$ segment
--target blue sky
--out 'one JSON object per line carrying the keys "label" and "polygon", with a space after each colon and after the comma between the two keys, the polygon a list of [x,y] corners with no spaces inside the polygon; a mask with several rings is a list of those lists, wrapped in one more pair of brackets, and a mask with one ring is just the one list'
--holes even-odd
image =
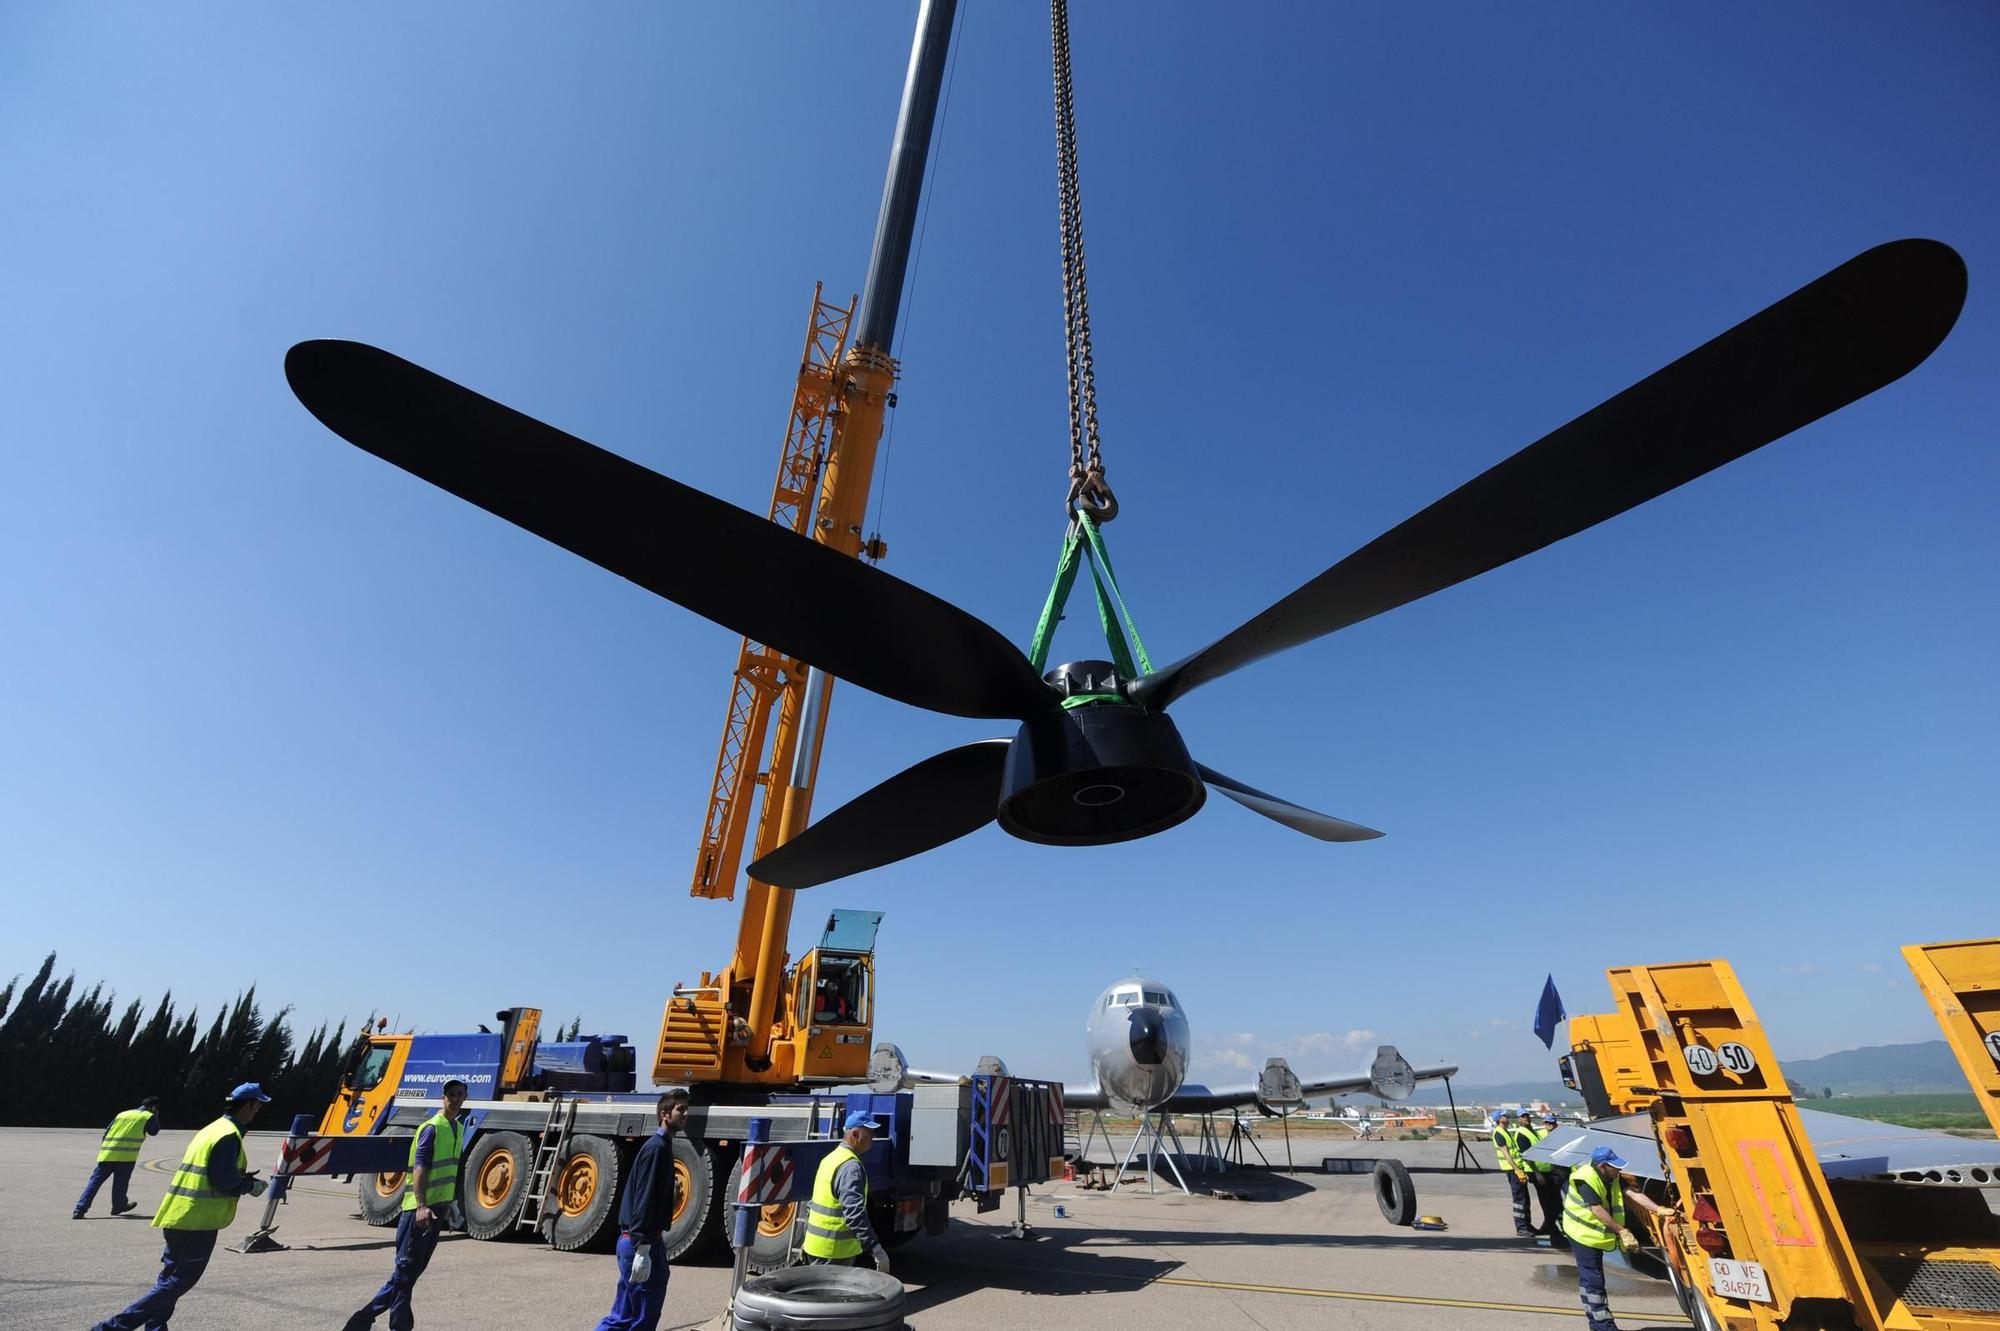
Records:
{"label": "blue sky", "polygon": [[[1542,1074],[1550,1060],[1525,1031],[1547,970],[1578,1012],[1602,1004],[1605,965],[1729,956],[1786,1053],[1935,1036],[1894,946],[1993,932],[2000,725],[1994,272],[2000,272],[2000,14],[1985,6],[1275,7],[1218,23],[1214,6],[1084,3],[1071,16],[1104,450],[1126,513],[1108,532],[1139,626],[1162,661],[1188,652],[1477,472],[1873,243],[1924,234],[1956,245],[1973,273],[1963,320],[1931,361],[1878,395],[1597,531],[1192,694],[1174,713],[1199,756],[1242,779],[1390,833],[1367,846],[1322,846],[1219,801],[1174,833],[1121,847],[1055,852],[989,830],[926,857],[809,894],[793,942],[824,906],[885,909],[879,1033],[932,1067],[999,1052],[1024,1074],[1080,1075],[1085,1004],[1131,965],[1168,977],[1193,1011],[1198,1072],[1216,1079],[1283,1052],[1305,1071],[1353,1067],[1377,1034],[1485,1080]],[[728,959],[736,910],[686,895],[735,649],[735,637],[338,442],[296,405],[280,373],[286,346],[319,335],[369,340],[683,481],[763,511],[814,281],[843,296],[862,283],[915,5],[856,6],[13,6],[0,13],[0,390],[7,406],[0,494],[0,882],[11,900],[0,972],[30,969],[50,947],[83,977],[212,1006],[249,981],[308,1020],[379,1010],[426,1029],[460,1029],[515,1001],[650,1041],[667,987]],[[892,570],[1026,640],[1052,568],[1067,450],[1046,11],[968,0],[900,345],[904,376],[876,510]],[[837,694],[821,776],[821,810],[922,756],[991,732],[847,688]],[[219,913],[240,921],[227,948],[187,947]],[[433,943],[439,910],[461,921],[454,950]]]}

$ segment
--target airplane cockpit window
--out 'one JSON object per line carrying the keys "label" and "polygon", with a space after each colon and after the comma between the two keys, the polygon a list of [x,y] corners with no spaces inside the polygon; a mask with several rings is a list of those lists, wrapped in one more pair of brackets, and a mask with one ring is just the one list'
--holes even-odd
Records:
{"label": "airplane cockpit window", "polygon": [[1147,990],[1144,994],[1144,1000],[1146,1004],[1156,1006],[1169,1006],[1171,1000],[1165,991],[1155,990]]}
{"label": "airplane cockpit window", "polygon": [[1109,1001],[1109,1007],[1130,1007],[1140,1005],[1140,991],[1136,989],[1119,989],[1112,994]]}

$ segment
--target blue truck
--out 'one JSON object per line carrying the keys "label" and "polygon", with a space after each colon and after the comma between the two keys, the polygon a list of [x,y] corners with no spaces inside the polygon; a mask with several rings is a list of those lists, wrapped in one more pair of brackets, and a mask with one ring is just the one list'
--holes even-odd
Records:
{"label": "blue truck", "polygon": [[[354,1175],[361,1215],[370,1225],[392,1225],[401,1208],[410,1135],[440,1107],[442,1086],[454,1078],[468,1084],[466,1151],[460,1173],[465,1229],[476,1240],[535,1235],[561,1251],[601,1248],[615,1241],[618,1195],[636,1147],[655,1129],[656,1091],[636,1088],[637,1049],[620,1034],[543,1042],[537,1009],[522,1007],[499,1012],[500,1030],[461,1034],[366,1033],[350,1054],[339,1092],[316,1126],[305,1115],[295,1122],[275,1177],[272,1204],[282,1199],[284,1183],[300,1173]],[[839,1122],[852,1109],[867,1109],[885,1125],[866,1161],[877,1230],[891,1244],[944,1229],[951,1201],[971,1198],[981,1211],[997,1208],[1007,1189],[1058,1177],[1064,1166],[1064,1120],[1060,1085],[1009,1077],[997,1062],[954,1082],[913,1084],[893,1046],[880,1048],[871,1085],[741,1097],[738,1102],[708,1102],[697,1085],[685,1131],[674,1139],[676,1205],[666,1238],[670,1259],[698,1259],[721,1252],[752,1118],[768,1120],[770,1144],[783,1150],[790,1166],[790,1185],[759,1207],[750,1260],[760,1270],[783,1266],[795,1251],[815,1169],[840,1138]],[[266,1211],[265,1239],[276,1211]]]}

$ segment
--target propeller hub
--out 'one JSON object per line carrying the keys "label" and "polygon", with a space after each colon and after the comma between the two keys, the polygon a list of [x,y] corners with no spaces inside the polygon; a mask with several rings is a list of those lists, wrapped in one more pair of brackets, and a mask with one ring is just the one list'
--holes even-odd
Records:
{"label": "propeller hub", "polygon": [[1049,683],[1070,698],[1094,692],[1109,695],[1104,701],[1081,703],[1025,721],[1008,751],[998,821],[1012,835],[1037,843],[1059,845],[1108,845],[1171,829],[1200,809],[1207,791],[1172,721],[1165,715],[1122,701],[1121,681],[1107,662],[1076,662],[1050,671]]}

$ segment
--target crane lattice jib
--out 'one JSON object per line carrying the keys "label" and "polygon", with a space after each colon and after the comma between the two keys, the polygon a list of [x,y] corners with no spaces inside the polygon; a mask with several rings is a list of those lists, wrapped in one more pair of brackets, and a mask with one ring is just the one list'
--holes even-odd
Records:
{"label": "crane lattice jib", "polygon": [[[763,762],[773,706],[789,693],[795,699],[783,710],[795,716],[806,668],[779,651],[746,637],[742,642],[691,888],[693,897],[733,900],[756,789],[770,783]],[[816,287],[781,458],[769,510],[770,520],[809,537],[815,497],[825,465],[855,300],[843,307],[823,300],[823,284]]]}

